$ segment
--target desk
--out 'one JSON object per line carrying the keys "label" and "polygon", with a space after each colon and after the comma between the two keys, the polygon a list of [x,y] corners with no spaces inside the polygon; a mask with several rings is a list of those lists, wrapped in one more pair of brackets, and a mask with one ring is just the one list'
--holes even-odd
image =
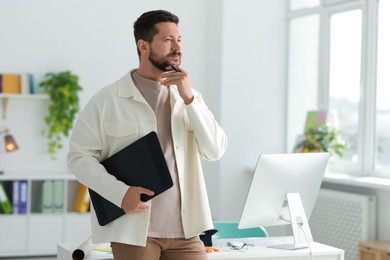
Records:
{"label": "desk", "polygon": [[[240,252],[232,250],[230,251],[223,251],[216,253],[211,253],[207,256],[210,260],[214,259],[223,260],[257,260],[255,259],[264,260],[276,260],[280,259],[297,260],[310,260],[310,249],[286,250],[269,248],[266,246],[273,244],[287,243],[292,241],[292,237],[265,237],[263,238],[231,239],[221,239],[213,240],[213,247],[219,248],[223,242],[230,241],[230,242],[239,241],[254,245],[255,246],[248,246],[248,250],[244,252]],[[316,260],[344,260],[344,250],[343,250],[314,242],[310,244],[313,251],[313,258]],[[57,260],[68,260],[72,259],[72,251],[77,248],[78,245],[64,244],[59,244],[57,248]],[[113,259],[112,255],[94,251],[92,251],[84,260],[92,260]]]}

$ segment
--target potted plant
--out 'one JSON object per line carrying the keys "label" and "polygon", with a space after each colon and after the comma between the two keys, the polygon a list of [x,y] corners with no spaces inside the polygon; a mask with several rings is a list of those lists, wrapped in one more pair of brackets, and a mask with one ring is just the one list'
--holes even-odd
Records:
{"label": "potted plant", "polygon": [[53,73],[51,72],[46,74],[44,80],[39,84],[43,89],[45,94],[49,95],[50,102],[47,114],[44,119],[47,127],[44,131],[44,134],[48,140],[48,147],[47,151],[51,155],[52,159],[56,159],[55,155],[58,150],[62,149],[62,138],[68,136],[70,131],[72,128],[76,113],[79,111],[79,103],[78,92],[82,90],[82,87],[78,84],[79,79],[78,76],[68,71],[62,71],[64,72]]}
{"label": "potted plant", "polygon": [[316,128],[309,128],[305,134],[305,138],[302,145],[303,152],[328,152],[332,154],[336,154],[342,158],[343,153],[347,148],[346,144],[341,138],[340,134],[340,130],[339,130],[332,126],[327,124],[323,124]]}

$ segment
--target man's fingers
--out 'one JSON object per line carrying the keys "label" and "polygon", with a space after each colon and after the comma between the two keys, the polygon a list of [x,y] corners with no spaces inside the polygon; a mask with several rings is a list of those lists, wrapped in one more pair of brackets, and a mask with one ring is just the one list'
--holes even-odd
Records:
{"label": "man's fingers", "polygon": [[151,196],[155,195],[153,194],[155,193],[151,190],[145,188],[139,187],[138,192],[141,194],[145,194]]}

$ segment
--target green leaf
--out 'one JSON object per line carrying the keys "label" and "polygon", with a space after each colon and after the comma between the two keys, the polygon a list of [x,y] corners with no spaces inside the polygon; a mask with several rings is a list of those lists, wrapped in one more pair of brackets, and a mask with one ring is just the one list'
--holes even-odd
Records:
{"label": "green leaf", "polygon": [[339,129],[337,129],[329,125],[325,124],[315,128],[311,128],[307,131],[305,140],[303,144],[304,151],[312,152],[314,151],[329,152],[332,154],[336,154],[341,157],[344,151],[346,151],[348,147],[344,140],[341,139],[341,133]]}
{"label": "green leaf", "polygon": [[73,126],[73,122],[76,114],[79,110],[79,103],[78,92],[82,91],[82,87],[78,84],[79,77],[69,71],[63,71],[58,73],[50,72],[45,74],[45,78],[39,85],[50,98],[50,102],[47,115],[44,117],[44,121],[47,127],[44,131],[44,134],[48,140],[48,152],[53,160],[57,158],[53,155],[63,148],[62,142],[62,138],[68,136]]}

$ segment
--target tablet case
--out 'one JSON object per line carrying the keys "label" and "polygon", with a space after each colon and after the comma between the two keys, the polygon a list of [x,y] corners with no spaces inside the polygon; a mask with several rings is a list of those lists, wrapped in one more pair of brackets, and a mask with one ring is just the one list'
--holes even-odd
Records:
{"label": "tablet case", "polygon": [[[173,186],[173,182],[160,145],[156,132],[151,132],[118,152],[100,163],[106,168],[107,172],[113,175],[118,179],[130,186],[140,186],[154,191],[154,196],[149,196],[145,194],[141,194],[141,200],[146,201],[160,194]],[[107,200],[91,189],[89,189],[90,196],[98,221],[101,226],[105,225],[110,222],[125,214],[124,210]]]}

